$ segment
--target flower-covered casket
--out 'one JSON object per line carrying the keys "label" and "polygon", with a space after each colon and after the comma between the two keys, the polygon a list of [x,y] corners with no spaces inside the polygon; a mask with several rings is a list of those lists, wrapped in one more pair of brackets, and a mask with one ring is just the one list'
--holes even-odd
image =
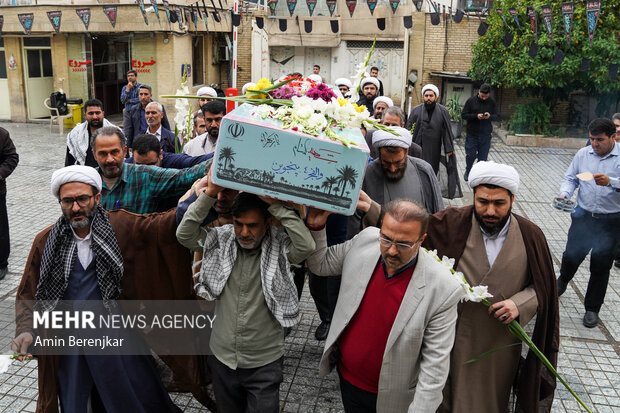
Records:
{"label": "flower-covered casket", "polygon": [[335,99],[330,103],[303,97],[293,99],[293,105],[276,108],[265,105],[244,104],[226,115],[222,120],[214,158],[212,180],[218,185],[306,205],[350,216],[354,212],[369,155],[369,149],[359,127],[339,127],[330,121],[344,116],[355,117],[355,108],[349,103]]}

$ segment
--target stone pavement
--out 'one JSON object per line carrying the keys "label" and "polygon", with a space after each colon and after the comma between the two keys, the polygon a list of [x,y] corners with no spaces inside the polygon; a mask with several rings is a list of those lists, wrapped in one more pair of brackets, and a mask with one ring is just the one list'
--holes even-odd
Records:
{"label": "stone pavement", "polygon": [[[0,284],[0,353],[9,354],[9,343],[14,334],[13,309],[16,290],[34,237],[40,230],[54,223],[60,215],[60,208],[48,189],[52,171],[64,165],[65,147],[65,136],[50,132],[48,125],[7,123],[0,125],[10,131],[20,156],[20,164],[8,181],[8,206],[12,247],[8,276]],[[599,413],[620,412],[620,317],[617,312],[620,307],[620,270],[613,268],[605,304],[600,314],[603,323],[592,330],[582,326],[583,297],[587,283],[589,261],[585,261],[560,302],[561,320],[561,348],[559,358],[559,371],[586,404]],[[547,236],[557,273],[570,223],[570,216],[551,207],[551,201],[557,192],[564,172],[574,155],[575,150],[524,148],[493,144],[489,159],[514,165],[521,174],[522,185],[514,206],[515,213],[524,215],[539,225]],[[282,412],[342,412],[342,407],[335,373],[323,379],[318,377],[318,365],[323,346],[314,339],[314,332],[320,321],[306,287],[302,300],[302,320],[286,340],[284,382],[281,386]],[[25,364],[13,363],[8,372],[0,376],[0,412],[34,412],[37,393],[36,360]],[[559,382],[552,412],[579,412],[581,408]],[[173,394],[173,399],[185,412],[208,411],[186,394]],[[464,169],[464,150],[462,141],[456,146],[460,171]],[[471,203],[471,191],[466,189],[465,198],[451,203],[456,206]]]}

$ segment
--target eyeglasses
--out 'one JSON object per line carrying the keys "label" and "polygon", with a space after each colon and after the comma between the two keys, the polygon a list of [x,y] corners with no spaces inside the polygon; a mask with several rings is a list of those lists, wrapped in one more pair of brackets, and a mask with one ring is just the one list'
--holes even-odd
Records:
{"label": "eyeglasses", "polygon": [[77,202],[78,206],[83,207],[85,207],[89,205],[90,201],[90,199],[94,197],[94,195],[80,195],[80,196],[73,198],[63,198],[59,200],[59,204],[60,203],[62,208],[69,209],[67,208],[72,208],[74,203]]}
{"label": "eyeglasses", "polygon": [[379,241],[381,246],[388,249],[393,245],[396,247],[399,252],[406,252],[414,248],[422,239],[421,237],[413,243],[396,242],[380,236]]}

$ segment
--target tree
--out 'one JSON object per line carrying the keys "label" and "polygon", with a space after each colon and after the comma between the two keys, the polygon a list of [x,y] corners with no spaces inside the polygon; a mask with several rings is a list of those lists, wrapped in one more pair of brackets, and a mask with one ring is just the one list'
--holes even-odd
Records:
{"label": "tree", "polygon": [[224,159],[224,163],[223,168],[226,169],[227,164],[231,166],[231,163],[234,159],[234,155],[236,154],[232,148],[228,147],[224,147],[220,152],[220,157]]}
{"label": "tree", "polygon": [[[498,87],[513,88],[524,94],[541,97],[547,105],[551,105],[559,99],[567,99],[570,93],[577,90],[584,90],[587,94],[598,97],[599,103],[599,113],[617,104],[620,93],[620,82],[609,78],[608,73],[610,63],[619,63],[620,49],[620,0],[612,0],[602,1],[602,8],[593,39],[593,46],[589,44],[585,1],[574,2],[575,9],[570,41],[567,46],[563,17],[561,11],[561,0],[539,0],[535,2],[524,2],[516,0],[496,0],[487,20],[489,27],[487,32],[473,47],[473,60],[469,74],[475,81],[482,81]],[[531,44],[535,41],[527,11],[527,6],[533,6],[538,18],[538,38],[539,50],[534,59],[527,54]],[[553,44],[549,38],[542,17],[541,10],[543,4],[551,4],[553,12]],[[561,65],[555,65],[553,61],[557,49],[566,54]],[[505,47],[502,42],[507,32],[514,33],[514,39],[510,47]],[[582,58],[591,59],[590,69],[586,72],[580,72]],[[517,10],[520,27],[517,26],[508,10],[511,6]],[[498,8],[503,11],[508,27],[497,13]]]}
{"label": "tree", "polygon": [[345,166],[338,169],[339,176],[337,177],[338,181],[342,186],[341,195],[339,196],[343,197],[347,184],[349,184],[352,188],[355,185],[358,174],[356,170],[349,166]]}

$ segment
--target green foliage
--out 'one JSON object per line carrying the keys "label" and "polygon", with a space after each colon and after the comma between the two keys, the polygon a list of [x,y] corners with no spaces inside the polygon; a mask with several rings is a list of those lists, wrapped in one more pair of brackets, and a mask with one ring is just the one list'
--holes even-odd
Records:
{"label": "green foliage", "polygon": [[[484,81],[498,87],[513,88],[534,96],[540,96],[548,104],[567,97],[573,91],[581,89],[590,95],[608,94],[614,96],[616,100],[620,94],[620,82],[608,77],[609,64],[620,62],[620,0],[607,0],[602,2],[602,9],[591,47],[589,43],[585,2],[576,2],[570,42],[567,46],[560,0],[541,0],[525,2],[514,0],[496,0],[488,18],[489,29],[473,47],[474,56],[469,74],[474,80]],[[538,54],[532,59],[528,54],[529,46],[535,40],[526,10],[527,6],[533,6],[538,15],[539,49]],[[549,38],[542,17],[541,10],[543,4],[551,4],[553,12],[553,44]],[[559,66],[554,64],[553,60],[556,50],[561,50],[566,54],[563,63]],[[515,35],[512,43],[507,49],[502,42],[504,35],[510,31]],[[580,72],[581,59],[585,57],[591,60],[590,71]],[[508,10],[511,6],[517,10],[520,26],[518,28]],[[496,12],[495,8],[501,8],[504,12],[508,27]]]}
{"label": "green foliage", "polygon": [[515,110],[509,121],[509,129],[517,133],[524,134],[534,134],[551,135],[552,131],[550,125],[552,114],[547,105],[545,105],[539,98],[526,104],[511,105]]}
{"label": "green foliage", "polygon": [[448,100],[445,106],[449,113],[450,119],[455,121],[459,121],[462,119],[461,116],[463,106],[460,102],[461,93],[456,93]]}

